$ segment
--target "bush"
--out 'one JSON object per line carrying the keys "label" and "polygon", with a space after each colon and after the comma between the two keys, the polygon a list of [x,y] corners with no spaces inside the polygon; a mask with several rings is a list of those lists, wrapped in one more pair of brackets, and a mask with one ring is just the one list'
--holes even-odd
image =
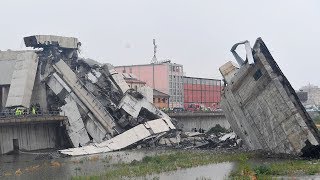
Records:
{"label": "bush", "polygon": [[229,131],[227,129],[222,127],[218,124],[216,126],[211,128],[207,133],[208,134],[216,134],[217,135],[219,133],[226,133]]}
{"label": "bush", "polygon": [[262,166],[258,166],[254,168],[254,171],[257,176],[265,175],[269,175],[271,172],[271,168],[269,166],[261,165]]}

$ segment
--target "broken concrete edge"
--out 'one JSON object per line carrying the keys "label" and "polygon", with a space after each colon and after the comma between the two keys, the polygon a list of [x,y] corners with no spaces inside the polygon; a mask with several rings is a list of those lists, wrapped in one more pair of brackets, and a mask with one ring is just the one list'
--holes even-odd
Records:
{"label": "broken concrete edge", "polygon": [[95,143],[87,146],[76,148],[72,148],[58,151],[62,154],[72,156],[77,156],[91,154],[104,153],[113,151],[120,150],[145,139],[151,136],[163,133],[175,129],[173,125],[170,120],[166,119],[156,119],[134,127],[106,141],[99,143]]}
{"label": "broken concrete edge", "polygon": [[266,55],[264,56],[268,57],[268,56],[270,57],[266,59],[271,61],[269,61],[269,62],[274,72],[276,72],[279,77],[280,75],[283,79],[284,84],[286,85],[288,89],[287,93],[289,94],[287,95],[293,95],[295,100],[295,104],[296,102],[298,105],[299,110],[301,110],[306,117],[308,125],[312,126],[313,129],[311,130],[317,130],[313,133],[318,137],[318,141],[320,141],[320,133],[317,129],[314,123],[314,122],[302,104],[296,92],[289,81],[283,73],[282,71],[276,62],[271,55],[267,47],[263,41],[261,37],[260,37],[256,40],[260,43],[259,44],[256,44],[253,48],[254,50],[258,48],[262,49],[260,48],[262,47],[256,47],[260,44],[262,45],[264,51],[266,51]]}
{"label": "broken concrete edge", "polygon": [[71,49],[78,49],[78,48],[81,44],[78,40],[77,38],[71,37],[66,37],[51,35],[34,35],[32,36],[24,37],[24,40],[26,47],[41,48],[43,47],[54,46],[62,48]]}
{"label": "broken concrete edge", "polygon": [[21,106],[24,107],[29,108],[33,89],[37,70],[38,64],[38,57],[36,53],[32,51],[25,51],[23,52],[19,52],[15,54],[16,56],[16,61],[14,66],[14,70],[12,76],[9,92],[6,104],[7,109],[8,108],[13,107],[17,107]]}
{"label": "broken concrete edge", "polygon": [[[283,86],[285,86],[285,90],[288,95],[292,100],[293,101],[295,106],[298,110],[300,115],[302,116],[304,121],[307,125],[309,127],[308,129],[312,134],[307,135],[309,136],[307,141],[305,141],[305,145],[303,149],[301,149],[301,151],[300,155],[304,156],[319,157],[320,149],[320,132],[316,126],[314,122],[305,108],[302,104],[296,92],[289,81],[283,73],[282,71],[276,62],[273,58],[271,54],[261,37],[257,38],[257,42],[253,48],[254,51],[257,51],[262,50],[262,52],[266,52],[264,54],[272,69],[278,76],[282,77]],[[292,98],[293,95],[293,100]]]}
{"label": "broken concrete edge", "polygon": [[[221,105],[233,130],[241,137],[249,148],[253,150],[263,149],[279,153],[286,153],[298,155],[307,154],[311,156],[315,154],[319,154],[319,133],[314,123],[302,105],[297,96],[290,83],[284,75],[275,61],[261,38],[258,38],[252,51],[254,62],[253,64],[245,63],[241,65],[240,69],[230,62],[227,63],[219,69],[224,78],[226,85],[223,91]],[[263,104],[260,100],[266,98],[262,94],[271,94],[270,87],[274,87],[274,91],[279,95],[278,99],[273,95],[268,96],[268,101],[278,101],[285,102],[283,106],[288,113],[270,107],[266,107],[268,103]],[[271,112],[280,114],[277,117],[269,115]],[[288,127],[283,123],[292,123]],[[286,119],[279,119],[279,117],[286,117]],[[272,124],[277,123],[279,124],[276,126]],[[259,103],[259,108],[255,104]],[[252,106],[252,109],[246,109]],[[264,102],[268,102],[266,99]]]}

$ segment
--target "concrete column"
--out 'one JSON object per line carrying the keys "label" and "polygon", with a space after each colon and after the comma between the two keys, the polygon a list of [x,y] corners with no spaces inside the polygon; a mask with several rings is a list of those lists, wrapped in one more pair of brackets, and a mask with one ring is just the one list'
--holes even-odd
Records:
{"label": "concrete column", "polygon": [[2,90],[1,93],[2,91],[1,96],[2,96],[1,99],[2,102],[1,102],[3,109],[5,107],[8,96],[9,90],[9,86],[2,86]]}
{"label": "concrete column", "polygon": [[40,108],[43,112],[47,112],[47,101],[46,97],[47,97],[46,89],[46,85],[40,81],[40,71],[38,71],[35,78],[34,87],[32,93],[30,104],[37,104],[37,102],[40,106]]}
{"label": "concrete column", "polygon": [[2,87],[0,85],[0,110],[1,112],[3,108],[2,99]]}

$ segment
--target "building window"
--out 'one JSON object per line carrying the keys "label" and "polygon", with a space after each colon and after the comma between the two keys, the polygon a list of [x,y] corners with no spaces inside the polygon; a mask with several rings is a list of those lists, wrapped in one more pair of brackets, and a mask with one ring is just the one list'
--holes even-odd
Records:
{"label": "building window", "polygon": [[162,98],[162,102],[165,103],[166,101],[166,99],[164,98]]}
{"label": "building window", "polygon": [[158,103],[162,102],[161,101],[159,97],[158,99]]}
{"label": "building window", "polygon": [[155,103],[155,98],[153,98],[153,103]]}

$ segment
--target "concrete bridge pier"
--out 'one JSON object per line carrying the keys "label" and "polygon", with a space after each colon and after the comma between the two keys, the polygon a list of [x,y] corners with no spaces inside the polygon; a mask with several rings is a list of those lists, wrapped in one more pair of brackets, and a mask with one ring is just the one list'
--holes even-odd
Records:
{"label": "concrete bridge pier", "polygon": [[66,117],[58,116],[42,116],[38,117],[34,116],[25,117],[21,116],[22,117],[12,117],[0,118],[0,154],[5,154],[15,150],[24,150],[28,151],[44,149],[58,148],[60,146],[64,143],[62,138],[65,138],[63,132],[60,131],[61,127],[61,123],[66,120]]}

